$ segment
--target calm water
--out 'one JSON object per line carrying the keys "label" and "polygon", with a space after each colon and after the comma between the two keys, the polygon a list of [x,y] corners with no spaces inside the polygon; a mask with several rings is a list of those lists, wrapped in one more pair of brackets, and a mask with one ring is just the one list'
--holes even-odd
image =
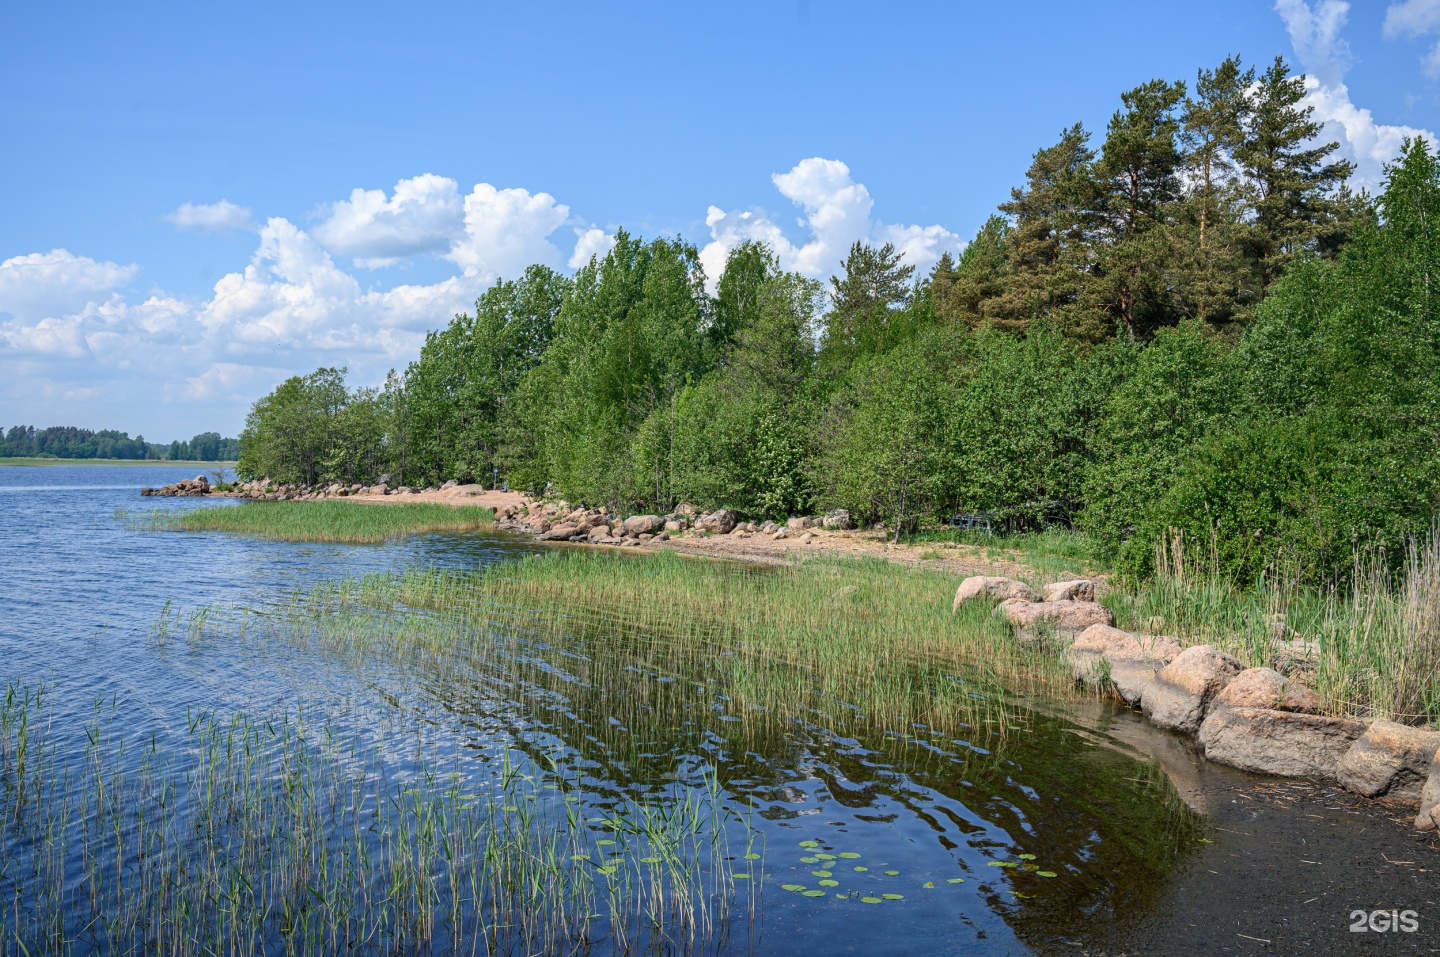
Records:
{"label": "calm water", "polygon": [[[542,550],[531,542],[494,534],[424,536],[378,546],[307,545],[256,541],[216,535],[129,531],[120,512],[214,506],[214,501],[139,498],[138,490],[194,475],[194,467],[0,466],[0,676],[49,686],[58,740],[77,739],[101,700],[134,740],[184,739],[187,716],[199,710],[258,714],[300,708],[323,721],[357,724],[355,701],[380,702],[442,753],[571,754],[584,761],[587,787],[597,801],[674,781],[676,768],[718,767],[729,807],[748,814],[766,849],[760,915],[732,944],[736,953],[943,954],[1122,953],[1135,938],[1168,941],[1168,952],[1230,952],[1236,933],[1187,931],[1188,910],[1227,894],[1214,857],[1235,852],[1223,828],[1196,811],[1178,796],[1159,764],[1119,743],[1143,735],[1132,718],[1103,709],[1057,717],[1054,709],[1016,710],[1018,727],[1000,749],[979,729],[970,741],[917,728],[879,728],[855,738],[833,733],[823,713],[811,713],[779,734],[729,724],[698,674],[685,691],[666,691],[663,720],[644,718],[647,708],[591,688],[517,698],[496,693],[483,675],[438,677],[399,666],[358,667],[280,642],[156,643],[153,632],[162,612],[223,605],[262,609],[318,581],[419,566],[471,569]],[[849,901],[807,899],[779,888],[789,882],[815,887],[816,862],[801,841],[820,841],[820,850],[858,854],[870,869],[864,877],[846,871],[840,891],[900,893],[903,899],[876,908]],[[1249,779],[1200,769],[1189,753],[1173,748],[1166,765],[1200,789],[1249,785]],[[988,866],[1026,853],[1055,878]],[[1339,927],[1343,901],[1320,918]],[[649,675],[669,688],[677,676]],[[1322,827],[1307,823],[1313,841]]]}

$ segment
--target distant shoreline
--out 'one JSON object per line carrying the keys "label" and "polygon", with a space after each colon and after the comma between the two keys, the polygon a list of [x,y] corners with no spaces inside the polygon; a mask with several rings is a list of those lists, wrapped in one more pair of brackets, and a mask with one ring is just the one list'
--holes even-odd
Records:
{"label": "distant shoreline", "polygon": [[73,459],[42,457],[0,457],[0,466],[104,465],[149,466],[196,466],[204,468],[233,468],[237,463],[233,461],[165,460],[107,459]]}

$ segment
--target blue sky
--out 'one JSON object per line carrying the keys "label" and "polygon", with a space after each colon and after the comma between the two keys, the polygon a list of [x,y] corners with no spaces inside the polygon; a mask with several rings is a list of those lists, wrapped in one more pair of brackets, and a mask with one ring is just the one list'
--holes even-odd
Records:
{"label": "blue sky", "polygon": [[357,382],[376,382],[414,358],[424,337],[496,279],[537,260],[568,270],[622,227],[647,235],[679,233],[703,248],[712,273],[729,246],[749,236],[775,241],[787,266],[827,279],[852,240],[894,240],[921,269],[966,240],[1020,179],[1032,153],[1077,119],[1099,134],[1123,90],[1156,76],[1185,80],[1233,52],[1260,66],[1279,53],[1313,77],[1312,104],[1371,186],[1403,136],[1440,128],[1440,0],[1151,2],[869,3],[792,0],[774,3],[490,4],[10,5],[0,24],[0,422],[121,428],[159,441],[212,429],[235,435],[251,402],[288,374],[348,364]]}

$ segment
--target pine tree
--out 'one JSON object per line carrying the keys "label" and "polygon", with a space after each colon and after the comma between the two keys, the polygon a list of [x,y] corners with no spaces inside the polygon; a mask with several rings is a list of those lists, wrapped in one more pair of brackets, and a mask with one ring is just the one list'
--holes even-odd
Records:
{"label": "pine tree", "polygon": [[928,282],[928,293],[938,319],[945,322],[960,322],[971,328],[976,327],[996,311],[996,302],[1005,294],[1007,287],[1009,224],[1002,216],[991,216],[964,249],[958,260],[946,252],[931,272]]}
{"label": "pine tree", "polygon": [[822,358],[831,369],[848,368],[857,356],[884,351],[906,336],[909,316],[905,308],[909,303],[912,291],[908,284],[914,272],[914,265],[902,265],[900,253],[888,242],[878,249],[858,241],[852,245],[844,264],[844,278],[831,276],[831,304],[822,341]]}
{"label": "pine tree", "polygon": [[1311,145],[1324,127],[1312,119],[1313,108],[1299,106],[1305,94],[1304,75],[1292,75],[1283,58],[1278,57],[1261,78],[1252,96],[1244,137],[1235,155],[1252,191],[1253,221],[1248,244],[1262,291],[1267,290],[1302,249],[1317,249],[1322,238],[1346,228],[1348,217],[1353,214],[1353,205],[1337,191],[1354,171],[1354,164],[1344,160],[1326,161],[1338,148],[1338,142]]}
{"label": "pine tree", "polygon": [[1056,145],[1037,151],[1026,174],[1027,188],[1011,190],[1011,200],[998,208],[1012,220],[1005,245],[1009,276],[1004,291],[987,306],[987,316],[998,327],[1023,332],[1035,318],[1052,317],[1062,328],[1073,309],[1083,281],[1086,215],[1092,192],[1087,172],[1096,155],[1088,146],[1089,134],[1078,123],[1063,132]]}
{"label": "pine tree", "polygon": [[1250,107],[1247,91],[1254,85],[1255,69],[1243,69],[1239,58],[1231,55],[1214,70],[1198,70],[1194,97],[1187,97],[1182,109],[1179,136],[1189,188],[1184,207],[1171,233],[1168,253],[1170,280],[1179,308],[1187,316],[1216,326],[1244,319],[1257,293],[1249,281],[1240,244],[1244,214],[1243,193],[1233,157],[1242,142]]}
{"label": "pine tree", "polygon": [[1162,229],[1173,219],[1181,193],[1179,173],[1182,159],[1176,140],[1179,126],[1176,110],[1185,94],[1185,85],[1157,79],[1122,94],[1123,109],[1112,115],[1100,159],[1094,168],[1096,191],[1093,216],[1097,266],[1094,279],[1087,284],[1081,304],[1091,306],[1085,312],[1084,338],[1100,338],[1118,321],[1133,339],[1176,320],[1173,300],[1160,267],[1164,259]]}

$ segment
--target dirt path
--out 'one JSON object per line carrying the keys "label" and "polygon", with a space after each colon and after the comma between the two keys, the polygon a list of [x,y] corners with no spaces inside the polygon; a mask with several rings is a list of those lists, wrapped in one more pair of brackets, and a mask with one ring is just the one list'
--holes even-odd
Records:
{"label": "dirt path", "polygon": [[[886,533],[870,531],[831,531],[813,527],[808,540],[797,534],[779,541],[760,533],[703,536],[692,531],[665,541],[651,541],[642,548],[754,563],[779,565],[810,556],[824,556],[879,559],[915,567],[939,570],[958,575],[990,574],[1021,578],[1036,578],[1036,571],[1015,551],[946,543],[894,544]],[[349,497],[353,501],[383,505],[422,502],[460,506],[482,506],[500,510],[531,505],[533,501],[522,493],[480,489],[474,486],[462,486],[402,495],[361,494]],[[617,546],[562,543],[567,548],[612,548]],[[501,523],[502,529],[529,535],[530,531]],[[1086,571],[1077,565],[1076,574]]]}

